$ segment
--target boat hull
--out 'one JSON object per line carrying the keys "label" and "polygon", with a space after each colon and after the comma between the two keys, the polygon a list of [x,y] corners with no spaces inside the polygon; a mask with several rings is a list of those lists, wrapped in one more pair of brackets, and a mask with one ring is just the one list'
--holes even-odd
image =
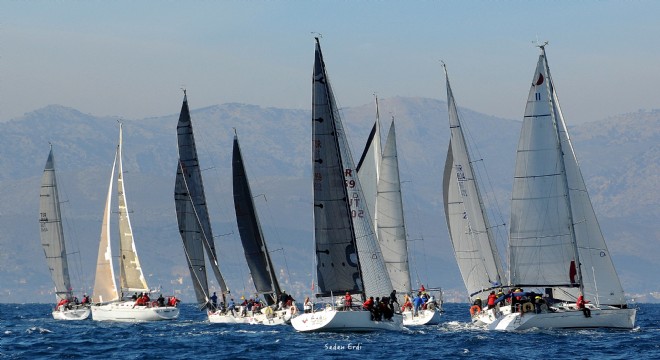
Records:
{"label": "boat hull", "polygon": [[98,321],[138,322],[142,322],[168,320],[172,320],[177,318],[179,314],[179,308],[170,306],[162,307],[140,306],[134,306],[134,301],[124,301],[98,305],[92,305],[91,310],[93,320]]}
{"label": "boat hull", "polygon": [[413,311],[406,311],[402,313],[403,319],[403,326],[411,326],[432,325],[436,325],[440,323],[442,314],[441,310],[437,309],[430,310],[426,309],[424,310],[419,310],[417,316],[413,316]]}
{"label": "boat hull", "polygon": [[403,327],[401,314],[395,314],[392,320],[376,321],[371,320],[371,313],[367,311],[339,311],[332,309],[323,310],[311,313],[303,313],[291,319],[291,324],[297,331],[304,332],[321,332],[325,331],[330,332],[361,332],[384,331],[401,331]]}
{"label": "boat hull", "polygon": [[280,325],[285,325],[289,324],[293,316],[297,313],[297,309],[292,312],[290,309],[282,310],[278,310],[273,312],[269,314],[262,309],[261,312],[253,315],[250,321],[250,324],[261,325],[273,326]]}
{"label": "boat hull", "polygon": [[209,311],[208,314],[209,323],[241,324],[249,324],[252,318],[252,315],[241,316],[238,310],[233,315],[231,312],[227,313],[223,313],[219,311],[213,312]]}
{"label": "boat hull", "polygon": [[490,310],[480,313],[472,319],[476,325],[482,325],[491,330],[503,330],[507,331],[520,330],[524,330],[534,328],[544,329],[557,328],[607,328],[630,329],[634,328],[636,313],[636,309],[623,309],[611,307],[606,307],[600,308],[594,307],[590,307],[591,313],[591,317],[585,317],[584,313],[580,310],[571,308],[563,309],[554,309],[557,311],[544,312],[539,314],[532,312],[511,312],[509,307],[504,307],[501,313]]}
{"label": "boat hull", "polygon": [[52,315],[55,320],[84,320],[88,318],[91,312],[90,307],[82,307],[71,309],[66,309],[61,306],[52,312]]}

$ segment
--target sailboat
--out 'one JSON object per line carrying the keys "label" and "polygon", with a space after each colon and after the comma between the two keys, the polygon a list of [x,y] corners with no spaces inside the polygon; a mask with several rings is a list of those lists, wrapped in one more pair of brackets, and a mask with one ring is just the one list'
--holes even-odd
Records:
{"label": "sailboat", "polygon": [[[186,93],[184,89],[184,98],[177,126],[178,161],[174,195],[179,231],[183,242],[185,254],[196,296],[197,302],[201,309],[205,309],[210,323],[248,323],[248,318],[241,318],[238,313],[225,308],[230,291],[220,271],[204,190],[188,103]],[[209,290],[205,251],[209,261],[210,266],[221,291],[221,302],[219,307],[214,307],[210,300],[212,296]]]}
{"label": "sailboat", "polygon": [[[113,163],[103,217],[94,287],[92,298],[93,303],[91,307],[93,320],[100,321],[108,321],[137,322],[176,319],[179,314],[179,309],[175,306],[165,305],[160,307],[156,301],[143,303],[143,299],[132,299],[130,292],[149,294],[150,290],[147,284],[139,261],[132,231],[123,179],[122,152],[122,126],[120,122],[119,135],[119,142]],[[110,229],[111,203],[113,191],[114,174],[117,167],[118,208],[120,269],[120,286],[119,291],[115,279],[112,258]]]}
{"label": "sailboat", "polygon": [[444,169],[443,184],[443,194],[446,219],[455,256],[471,302],[472,321],[478,325],[484,325],[495,320],[494,311],[484,312],[482,300],[486,300],[490,292],[497,290],[503,285],[504,272],[495,241],[495,237],[486,212],[472,159],[470,155],[445,65],[443,65],[446,81],[449,125],[451,137]]}
{"label": "sailboat", "polygon": [[[496,308],[487,311],[494,315],[495,319],[490,316],[484,321],[491,330],[523,330],[531,328],[611,328],[632,329],[635,323],[636,309],[628,308],[622,287],[596,217],[565,123],[547,61],[545,44],[539,46],[541,52],[530,89],[517,152],[512,199],[509,241],[509,287],[517,291],[498,299]],[[511,304],[505,304],[501,299],[511,296]]]}
{"label": "sailboat", "polygon": [[[331,298],[329,302],[321,309],[299,315],[291,319],[291,323],[296,330],[301,332],[320,331],[359,331],[402,330],[402,315],[394,314],[390,320],[372,320],[371,312],[352,306],[352,295],[358,295],[364,303],[369,297],[386,296],[392,291],[392,284],[383,260],[368,210],[364,203],[365,198],[356,172],[345,131],[343,127],[330,84],[321,50],[320,43],[317,36],[313,74],[312,117],[312,143],[315,240],[316,269],[317,297]],[[338,305],[334,296],[341,297]],[[342,297],[348,297],[347,301],[342,301]]]}
{"label": "sailboat", "polygon": [[[405,224],[403,210],[394,118],[392,120],[384,148],[381,153],[378,101],[376,97],[376,120],[368,138],[366,145],[357,167],[358,173],[366,199],[366,205],[372,215],[372,219],[384,261],[394,289],[399,294],[411,294],[412,290],[409,266]],[[442,308],[434,297],[426,306],[415,314],[412,309],[403,312],[403,325],[407,326],[416,325],[435,325],[440,323]],[[442,297],[440,289],[434,289],[434,293],[438,294],[438,298]]]}
{"label": "sailboat", "polygon": [[52,279],[55,285],[58,304],[52,312],[53,318],[57,320],[85,320],[90,314],[89,304],[81,305],[75,304],[69,273],[67,256],[62,223],[53,152],[51,145],[46,164],[43,172],[40,195],[40,216],[39,220],[41,241]]}
{"label": "sailboat", "polygon": [[250,311],[249,315],[251,324],[274,325],[280,325],[288,323],[297,310],[294,304],[287,308],[282,304],[284,308],[273,310],[277,305],[282,293],[268,250],[253,199],[237,135],[235,134],[233,144],[232,169],[235,212],[240,236],[246,259],[257,294],[262,294],[268,308],[263,308],[261,312]]}

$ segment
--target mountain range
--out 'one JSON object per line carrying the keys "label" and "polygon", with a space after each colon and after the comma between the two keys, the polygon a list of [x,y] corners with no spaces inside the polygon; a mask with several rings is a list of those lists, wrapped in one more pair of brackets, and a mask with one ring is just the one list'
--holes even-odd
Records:
{"label": "mountain range", "polygon": [[[0,184],[0,302],[53,302],[54,291],[40,243],[38,220],[39,183],[51,143],[53,147],[74,290],[77,295],[92,290],[103,208],[118,136],[118,120],[124,123],[124,178],[137,249],[149,285],[192,302],[194,297],[177,225],[173,197],[177,161],[176,126],[181,102],[169,109],[170,115],[140,119],[119,119],[115,117],[98,117],[53,104],[0,124],[4,128],[0,135]],[[234,294],[250,296],[253,291],[236,227],[231,186],[231,150],[234,133],[238,134],[264,232],[284,290],[299,298],[310,294],[314,267],[311,177],[311,114],[310,110],[269,108],[233,103],[194,109],[194,98],[190,98],[191,113],[221,268]],[[614,116],[600,121],[571,126],[570,114],[565,114],[573,142],[597,215],[626,293],[638,301],[660,300],[660,286],[655,278],[660,242],[660,192],[660,110],[642,111]],[[383,134],[395,118],[402,185],[414,284],[444,287],[445,301],[467,301],[448,235],[442,202],[442,174],[449,138],[446,102],[434,99],[397,97],[379,100]],[[489,213],[498,214],[492,222],[506,229],[516,148],[521,124],[519,120],[504,119],[460,108],[476,162],[483,164],[485,192],[489,193]],[[376,115],[374,104],[340,109],[355,159],[359,157]],[[500,252],[505,255],[505,240],[499,240]]]}

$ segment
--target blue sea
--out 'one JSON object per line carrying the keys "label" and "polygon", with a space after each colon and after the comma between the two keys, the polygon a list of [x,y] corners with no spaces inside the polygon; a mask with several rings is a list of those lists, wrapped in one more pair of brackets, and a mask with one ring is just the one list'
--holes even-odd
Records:
{"label": "blue sea", "polygon": [[469,323],[468,304],[445,304],[444,322],[437,326],[411,328],[399,333],[298,333],[290,326],[269,327],[257,325],[209,324],[204,314],[191,305],[184,304],[179,319],[175,321],[130,324],[86,321],[56,321],[50,316],[51,304],[0,304],[0,359],[212,359],[310,359],[323,357],[338,358],[352,357],[364,359],[432,359],[451,358],[511,359],[660,359],[660,304],[638,304],[637,328],[628,331],[616,330],[530,330],[516,333],[490,332],[474,327]]}

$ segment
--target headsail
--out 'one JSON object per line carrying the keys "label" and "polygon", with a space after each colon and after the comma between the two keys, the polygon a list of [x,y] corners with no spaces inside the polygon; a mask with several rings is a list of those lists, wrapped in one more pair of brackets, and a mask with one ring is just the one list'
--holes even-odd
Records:
{"label": "headsail", "polygon": [[117,150],[113,164],[102,222],[101,233],[100,237],[93,294],[92,299],[93,302],[108,302],[118,300],[119,296],[117,289],[112,262],[112,258],[110,230],[111,202],[113,190],[114,175],[118,154]]}
{"label": "headsail", "polygon": [[574,301],[578,290],[582,290],[587,297],[609,305],[625,305],[624,294],[599,226],[574,152],[571,144],[550,73],[543,44],[528,97],[517,153],[512,199],[510,239],[511,284],[555,288],[554,297]]}
{"label": "headsail", "polygon": [[364,204],[364,198],[349,147],[326,71],[318,38],[316,38],[316,46],[313,76],[312,117],[313,128],[312,139],[312,156],[314,164],[314,211],[318,285],[321,292],[318,296],[328,296],[345,292],[357,293],[378,296],[389,294],[392,288],[377,242],[368,209]]}
{"label": "headsail", "polygon": [[120,123],[119,143],[118,150],[118,176],[117,180],[118,200],[118,218],[120,245],[120,287],[122,292],[148,292],[149,290],[142,270],[140,264],[135,244],[127,205],[125,189],[123,179],[122,151],[123,143],[123,127]]}
{"label": "headsail", "polygon": [[55,285],[57,299],[73,299],[71,283],[69,276],[67,256],[66,252],[57,185],[55,171],[52,144],[44,170],[41,183],[40,200],[40,230],[41,241],[52,279]]}
{"label": "headsail", "polygon": [[215,247],[204,191],[188,104],[185,93],[177,128],[178,152],[179,156],[175,186],[175,201],[178,224],[198,302],[205,305],[208,301],[209,294],[203,249],[205,249],[217,281],[223,294],[229,292],[219,269]]}
{"label": "headsail", "polygon": [[480,193],[478,183],[475,175],[450,84],[447,73],[446,78],[448,114],[451,136],[445,166],[443,184],[443,190],[446,218],[455,255],[463,279],[471,299],[480,298],[485,298],[488,289],[502,285],[503,271],[500,258]]}
{"label": "headsail", "polygon": [[376,204],[378,240],[393,287],[398,293],[411,293],[411,285],[408,254],[401,188],[394,119],[392,120],[384,148],[380,165],[380,175],[378,179],[377,197]]}
{"label": "headsail", "polygon": [[281,291],[271,259],[265,241],[254,203],[237,136],[235,135],[233,145],[233,159],[232,163],[233,185],[233,192],[236,218],[240,235],[248,266],[257,292],[264,295],[265,300],[269,306],[277,302]]}

